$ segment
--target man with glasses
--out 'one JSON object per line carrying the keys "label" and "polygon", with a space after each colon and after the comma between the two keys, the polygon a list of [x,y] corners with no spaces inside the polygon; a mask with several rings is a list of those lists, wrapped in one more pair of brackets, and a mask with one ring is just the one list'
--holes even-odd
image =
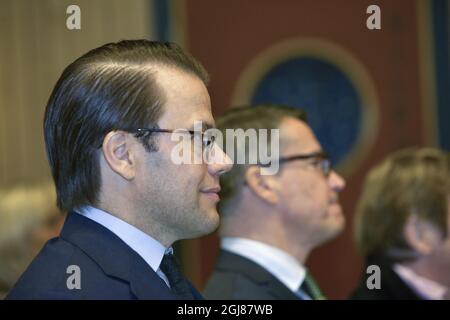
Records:
{"label": "man with glasses", "polygon": [[[182,275],[173,256],[172,244],[177,240],[198,237],[212,232],[220,224],[216,206],[220,189],[219,175],[229,170],[231,166],[223,151],[202,132],[209,127],[214,127],[210,99],[207,89],[208,76],[201,64],[175,44],[140,40],[129,40],[104,45],[87,53],[69,65],[63,72],[50,97],[45,114],[44,131],[47,153],[57,192],[57,204],[68,216],[60,236],[48,242],[9,294],[9,299],[201,299],[200,295]],[[176,164],[173,160],[173,149],[177,144],[173,137],[175,132],[184,134],[192,143],[181,152],[195,150],[188,163]],[[220,156],[224,161],[202,162],[204,154]],[[203,130],[193,130],[196,122],[203,124]]]}
{"label": "man with glasses", "polygon": [[[220,205],[221,223],[219,234],[221,241],[221,249],[214,271],[206,285],[204,294],[207,298],[218,299],[325,299],[305,267],[305,262],[313,249],[336,236],[343,230],[345,221],[337,194],[345,188],[345,180],[331,169],[329,159],[306,122],[305,115],[301,110],[278,105],[260,105],[251,107],[234,108],[223,115],[217,122],[219,129],[254,129],[279,130],[279,171],[273,175],[263,175],[264,165],[245,164],[241,165],[235,164],[231,171],[221,177],[222,192]],[[237,148],[246,148],[238,144]],[[252,149],[246,147],[247,153]],[[269,139],[270,143],[278,143]]]}

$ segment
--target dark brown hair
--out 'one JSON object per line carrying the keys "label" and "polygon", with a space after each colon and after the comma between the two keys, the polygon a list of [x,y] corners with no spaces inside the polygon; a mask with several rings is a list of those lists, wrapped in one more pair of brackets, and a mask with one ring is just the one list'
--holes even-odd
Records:
{"label": "dark brown hair", "polygon": [[[99,163],[99,149],[106,134],[114,130],[134,130],[140,127],[154,127],[163,113],[164,99],[164,90],[156,83],[155,74],[159,66],[172,67],[194,75],[207,84],[209,76],[201,64],[175,44],[141,40],[125,40],[117,43],[109,43],[88,52],[66,67],[54,88],[47,105],[44,121],[44,134],[47,154],[57,192],[57,204],[60,209],[68,211],[82,205],[89,204],[95,205],[101,185]],[[151,139],[146,139],[143,143],[147,150],[152,151],[158,150]]]}

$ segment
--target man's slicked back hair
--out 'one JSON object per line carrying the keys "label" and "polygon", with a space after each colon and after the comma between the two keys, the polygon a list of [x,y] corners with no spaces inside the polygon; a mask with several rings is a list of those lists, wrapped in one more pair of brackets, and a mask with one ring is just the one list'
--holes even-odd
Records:
{"label": "man's slicked back hair", "polygon": [[[101,185],[99,159],[99,149],[106,134],[114,130],[134,130],[140,127],[155,127],[162,114],[165,101],[164,90],[158,86],[156,74],[163,68],[174,68],[197,77],[207,85],[208,81],[208,74],[201,64],[175,44],[143,40],[125,40],[117,43],[109,43],[88,52],[66,67],[55,86],[47,104],[44,120],[44,135],[47,155],[57,192],[57,206],[65,212],[83,205],[97,203]],[[157,147],[152,139],[148,138],[142,141],[147,151],[156,151]]]}

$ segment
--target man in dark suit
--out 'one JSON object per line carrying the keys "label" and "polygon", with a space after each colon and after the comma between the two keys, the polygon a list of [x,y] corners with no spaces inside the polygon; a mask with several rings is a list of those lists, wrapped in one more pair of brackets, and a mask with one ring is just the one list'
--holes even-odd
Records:
{"label": "man in dark suit", "polygon": [[415,300],[419,299],[434,300],[450,299],[450,156],[448,152],[430,148],[411,148],[394,152],[369,172],[365,182],[355,218],[355,238],[357,246],[366,261],[366,268],[359,284],[350,298],[367,300],[376,299],[399,300]]}
{"label": "man in dark suit", "polygon": [[[250,107],[234,108],[223,115],[218,121],[218,126],[223,132],[226,139],[234,138],[226,133],[226,129],[240,128],[246,131],[253,130],[260,139],[264,139],[261,129],[269,130],[268,135],[272,137],[268,142],[267,150],[272,150],[271,166],[278,162],[279,170],[270,174],[260,155],[257,163],[235,164],[232,170],[221,177],[222,188],[220,205],[221,221],[219,232],[221,239],[221,249],[214,271],[206,285],[204,293],[207,298],[216,299],[324,299],[323,295],[305,267],[305,263],[310,252],[316,247],[340,233],[344,226],[345,221],[338,199],[338,195],[345,185],[344,180],[331,169],[329,159],[306,122],[304,113],[300,110],[278,105],[260,105]],[[246,150],[246,159],[250,159],[249,154],[253,148],[244,146],[245,139],[236,139],[236,150]]]}
{"label": "man in dark suit", "polygon": [[[12,299],[198,299],[202,297],[182,275],[173,255],[172,244],[177,240],[196,237],[212,232],[218,225],[219,219],[216,209],[219,187],[219,175],[230,169],[230,163],[221,150],[203,130],[214,125],[209,96],[206,86],[208,77],[206,72],[197,61],[174,44],[137,40],[130,40],[107,44],[91,51],[76,60],[65,69],[51,95],[45,112],[44,131],[47,153],[57,192],[57,203],[60,209],[68,213],[61,236],[48,242],[16,284],[7,298]],[[189,153],[188,161],[181,163],[174,158],[173,149],[178,146],[173,138],[174,131],[183,138],[184,154]],[[215,156],[220,156],[223,161],[213,161]]]}

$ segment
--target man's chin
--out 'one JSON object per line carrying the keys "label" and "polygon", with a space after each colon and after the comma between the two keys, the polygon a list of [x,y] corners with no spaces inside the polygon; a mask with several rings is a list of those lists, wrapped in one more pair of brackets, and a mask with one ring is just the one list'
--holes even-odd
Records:
{"label": "man's chin", "polygon": [[216,208],[212,209],[211,209],[209,214],[211,225],[210,223],[211,229],[210,233],[211,232],[213,232],[219,227],[220,223],[220,217],[218,212]]}
{"label": "man's chin", "polygon": [[339,224],[328,225],[326,230],[323,231],[323,234],[322,241],[320,241],[320,244],[324,244],[328,242],[333,240],[341,234],[344,229],[345,224],[343,223]]}
{"label": "man's chin", "polygon": [[200,221],[198,223],[199,228],[198,228],[196,237],[204,236],[214,232],[219,226],[220,222],[219,214],[215,208],[210,208],[209,210],[205,211],[202,212],[201,215],[203,219]]}
{"label": "man's chin", "polygon": [[345,216],[344,216],[340,206],[338,204],[336,207],[332,207],[327,213],[327,223],[328,227],[327,227],[330,239],[333,238],[337,236],[344,230],[346,222]]}

